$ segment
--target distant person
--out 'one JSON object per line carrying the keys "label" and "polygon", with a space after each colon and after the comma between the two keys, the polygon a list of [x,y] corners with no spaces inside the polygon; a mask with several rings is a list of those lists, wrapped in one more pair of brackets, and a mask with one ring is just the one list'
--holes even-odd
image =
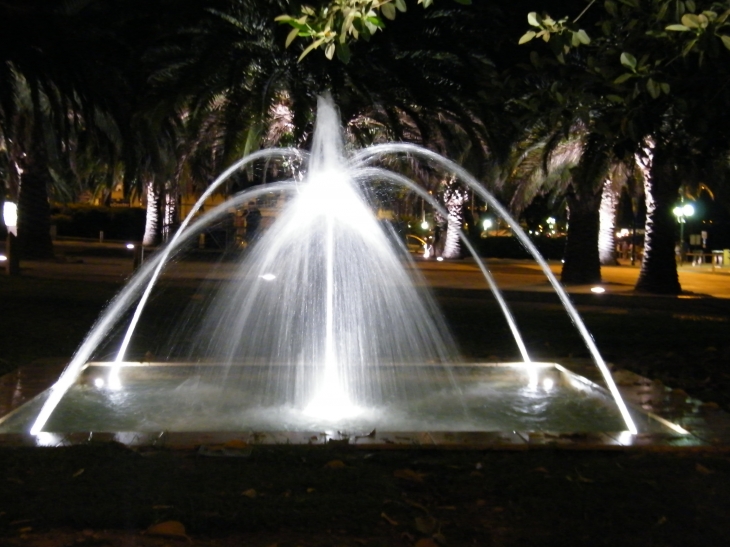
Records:
{"label": "distant person", "polygon": [[245,239],[248,244],[255,238],[260,226],[262,216],[254,201],[250,201],[244,214],[246,222],[246,226]]}

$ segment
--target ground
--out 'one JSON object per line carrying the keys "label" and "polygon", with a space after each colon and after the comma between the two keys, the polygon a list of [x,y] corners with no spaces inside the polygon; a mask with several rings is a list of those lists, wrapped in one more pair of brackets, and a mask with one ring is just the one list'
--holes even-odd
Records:
{"label": "ground", "polygon": [[[546,448],[505,451],[400,449],[375,451],[342,447],[232,446],[225,457],[212,456],[217,450],[132,449],[112,443],[93,443],[65,448],[0,448],[0,545],[40,547],[140,545],[300,546],[621,545],[713,546],[727,544],[725,525],[730,511],[730,454],[725,446],[708,449],[641,449],[589,451]],[[577,295],[574,299],[609,362],[665,383],[727,410],[730,406],[730,342],[727,338],[728,301],[722,299],[620,298],[601,302]],[[118,283],[22,277],[18,279],[0,278],[0,357],[6,370],[33,360],[70,355],[103,307],[119,287]],[[464,353],[476,359],[510,359],[514,352],[491,299],[478,293],[442,290],[436,295]],[[570,323],[549,294],[510,292],[518,322],[528,334],[536,358],[584,358],[583,344],[569,334]],[[178,299],[186,287],[172,287],[157,303],[161,315]]]}

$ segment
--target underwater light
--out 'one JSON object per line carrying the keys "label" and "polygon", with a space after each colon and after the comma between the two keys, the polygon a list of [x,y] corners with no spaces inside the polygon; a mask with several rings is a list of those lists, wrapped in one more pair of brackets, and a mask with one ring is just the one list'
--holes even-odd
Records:
{"label": "underwater light", "polygon": [[595,286],[590,289],[592,293],[600,294],[605,292],[605,290],[604,288],[599,286]]}
{"label": "underwater light", "polygon": [[127,243],[126,246],[127,249],[132,250],[136,247],[135,246],[133,243]]}
{"label": "underwater light", "polygon": [[1,255],[0,253],[0,262],[2,262],[7,261],[7,257],[5,255]]}
{"label": "underwater light", "polygon": [[275,278],[276,280],[276,275],[275,275],[271,273],[267,273],[259,276],[262,279],[266,281],[273,281]]}

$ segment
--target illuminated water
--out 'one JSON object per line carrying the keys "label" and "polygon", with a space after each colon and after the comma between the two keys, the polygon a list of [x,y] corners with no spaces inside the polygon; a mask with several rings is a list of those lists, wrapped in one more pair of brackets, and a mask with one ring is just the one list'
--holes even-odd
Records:
{"label": "illuminated water", "polygon": [[[321,100],[311,155],[291,150],[262,151],[237,162],[209,187],[168,245],[154,254],[110,305],[50,392],[31,406],[37,416],[30,431],[136,431],[306,430],[323,428],[503,431],[507,430],[608,431],[637,430],[591,338],[561,286],[517,224],[474,178],[446,159],[411,145],[397,144],[368,148],[346,159],[336,110],[330,102]],[[421,157],[457,175],[509,221],[554,285],[601,370],[613,398],[586,396],[584,390],[564,390],[560,381],[548,388],[518,379],[503,383],[493,374],[465,374],[452,339],[430,295],[414,285],[415,268],[404,268],[410,256],[374,216],[368,197],[372,183],[388,183],[415,192],[437,209],[433,197],[413,182],[372,165],[381,155],[401,153]],[[155,321],[145,321],[148,302],[177,265],[185,267],[185,253],[194,249],[201,233],[225,219],[252,199],[277,194],[284,203],[275,221],[245,253],[236,252],[230,275],[219,277],[213,271],[209,286],[179,312]],[[236,194],[225,203],[202,213],[202,205],[232,174],[258,160],[280,160],[291,169],[292,178]],[[514,338],[516,351],[523,362],[530,363],[527,347],[508,308],[484,263],[477,261],[501,308]],[[146,360],[146,347],[154,347],[155,362],[185,362],[172,376],[153,366],[139,377],[125,362]],[[117,355],[92,384],[86,382],[85,366],[91,360],[108,361],[112,353]]]}
{"label": "illuminated water", "polygon": [[[260,405],[254,393],[243,393],[236,387],[223,388],[198,375],[189,375],[190,365],[141,365],[125,367],[122,373],[125,389],[117,392],[97,388],[96,382],[108,373],[108,365],[87,367],[78,384],[73,386],[46,425],[46,432],[130,431],[154,433],[162,431],[179,432],[225,431],[238,432],[275,431],[302,432],[345,431],[355,435],[372,431],[538,431],[562,433],[617,432],[623,430],[623,421],[608,393],[597,386],[550,366],[540,365],[533,368],[522,366],[466,365],[455,368],[452,386],[420,374],[419,367],[399,366],[388,372],[399,375],[413,389],[408,404],[395,400],[366,408],[355,416],[337,418],[305,414],[294,404]],[[24,431],[43,398],[0,424],[0,433]],[[237,381],[255,390],[266,390],[259,375],[246,379],[237,376],[251,375],[258,367],[238,367],[234,372]],[[643,432],[666,431],[661,425],[638,412],[633,413]],[[293,370],[289,367],[279,367],[285,376]]]}

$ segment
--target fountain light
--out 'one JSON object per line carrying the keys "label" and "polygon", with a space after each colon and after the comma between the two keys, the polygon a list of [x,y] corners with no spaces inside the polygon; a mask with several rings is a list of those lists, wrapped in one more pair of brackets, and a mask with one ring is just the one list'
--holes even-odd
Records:
{"label": "fountain light", "polygon": [[9,201],[5,201],[3,205],[3,219],[6,226],[9,232],[17,236],[17,227],[18,215],[17,204]]}
{"label": "fountain light", "polygon": [[551,378],[545,378],[543,381],[543,388],[548,392],[552,390],[554,386],[554,380]]}
{"label": "fountain light", "polygon": [[485,218],[482,222],[483,230],[486,231],[490,229],[492,227],[493,223],[491,219],[487,218]]}
{"label": "fountain light", "polygon": [[444,258],[440,256],[435,259],[439,262],[443,262],[444,260]]}
{"label": "fountain light", "polygon": [[350,419],[356,417],[362,413],[362,409],[353,403],[349,398],[340,380],[334,363],[329,363],[325,368],[324,377],[322,382],[318,391],[303,411],[304,414],[313,418],[324,420],[332,422],[337,422],[344,419]]}
{"label": "fountain light", "polygon": [[96,378],[94,382],[95,387],[99,388],[103,388],[105,384],[105,382],[103,378]]}
{"label": "fountain light", "polygon": [[424,230],[428,230],[429,228],[429,223],[425,220],[423,220],[420,225],[420,227]]}
{"label": "fountain light", "polygon": [[135,246],[133,243],[127,243],[126,246],[127,249],[132,250],[136,247]]}
{"label": "fountain light", "polygon": [[595,286],[590,289],[592,293],[600,294],[605,292],[605,288],[599,286]]}
{"label": "fountain light", "polygon": [[262,279],[266,281],[273,281],[275,278],[276,280],[276,275],[271,273],[266,273],[259,276]]}
{"label": "fountain light", "polygon": [[7,261],[7,256],[6,256],[2,254],[0,254],[0,262],[4,262]]}

